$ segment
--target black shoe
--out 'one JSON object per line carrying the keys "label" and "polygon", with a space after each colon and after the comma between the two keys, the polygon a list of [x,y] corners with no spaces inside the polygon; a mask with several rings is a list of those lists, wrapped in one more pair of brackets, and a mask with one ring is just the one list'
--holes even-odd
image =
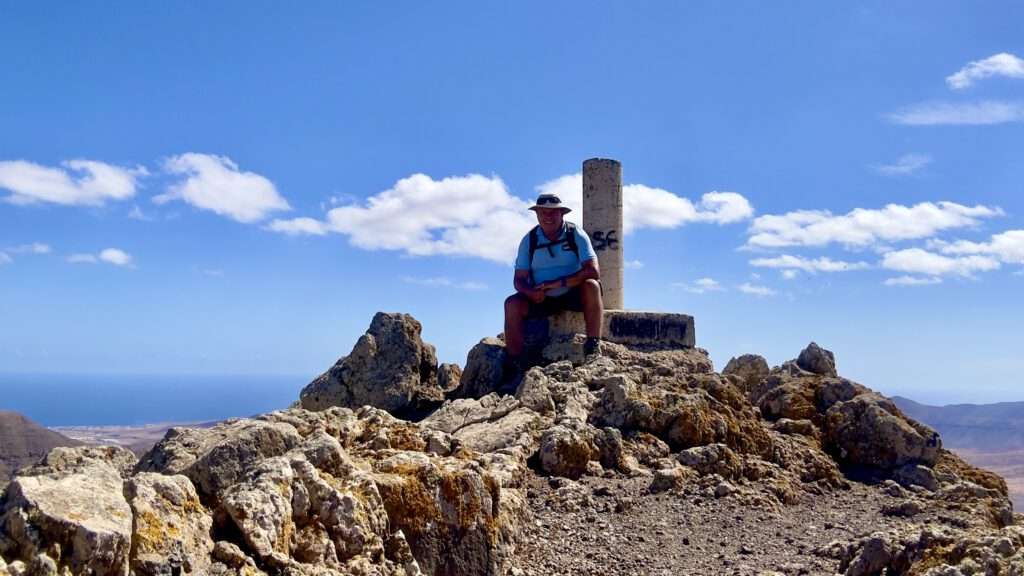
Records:
{"label": "black shoe", "polygon": [[587,337],[583,347],[583,353],[586,358],[601,356],[600,343],[600,338],[594,337]]}

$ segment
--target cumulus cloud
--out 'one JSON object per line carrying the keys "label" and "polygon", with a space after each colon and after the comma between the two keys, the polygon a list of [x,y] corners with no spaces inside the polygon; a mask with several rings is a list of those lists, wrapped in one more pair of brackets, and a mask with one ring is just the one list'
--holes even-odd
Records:
{"label": "cumulus cloud", "polygon": [[942,278],[933,276],[931,277],[924,277],[905,275],[886,279],[883,284],[887,286],[901,286],[905,287],[910,286],[919,286],[939,284],[942,283]]}
{"label": "cumulus cloud", "polygon": [[953,275],[965,277],[972,277],[977,272],[991,271],[1000,268],[1000,262],[992,257],[974,255],[966,256],[950,257],[930,252],[920,248],[907,249],[889,252],[883,256],[882,267],[887,269],[914,274],[922,274],[934,276]]}
{"label": "cumulus cloud", "polygon": [[154,203],[163,204],[175,200],[182,200],[202,210],[207,210],[243,223],[252,223],[266,219],[272,212],[291,210],[288,202],[280,195],[272,182],[259,174],[243,171],[228,157],[194,153],[187,153],[169,158],[164,163],[164,170],[170,174],[184,176],[184,179],[169,186],[166,192],[153,198]]}
{"label": "cumulus cloud", "polygon": [[[755,259],[750,261],[751,266],[795,270],[799,270],[810,273],[825,272],[839,272],[866,269],[870,266],[864,262],[850,262],[833,260],[827,257],[820,257],[816,259],[811,259],[786,254],[776,257]],[[790,275],[788,279],[794,277]]]}
{"label": "cumulus cloud", "polygon": [[769,287],[758,285],[753,285],[749,283],[742,283],[737,289],[743,293],[760,297],[774,296],[777,293]]}
{"label": "cumulus cloud", "polygon": [[7,264],[8,264],[14,261],[13,260],[9,255],[4,252],[0,251],[0,265]]}
{"label": "cumulus cloud", "polygon": [[795,246],[821,246],[836,243],[849,247],[868,247],[883,242],[928,238],[941,231],[976,226],[982,218],[988,218],[1004,214],[1000,208],[978,205],[971,207],[951,202],[925,202],[910,206],[890,204],[881,209],[857,208],[844,215],[835,215],[828,211],[801,210],[779,215],[767,215],[756,218],[748,230],[747,248],[779,248]]}
{"label": "cumulus cloud", "polygon": [[955,73],[946,78],[947,85],[953,90],[962,90],[972,85],[976,81],[995,76],[1001,76],[1011,78],[1024,78],[1024,60],[1012,54],[1003,52],[996,54],[982,60],[972,61]]}
{"label": "cumulus cloud", "polygon": [[[537,221],[527,209],[532,203],[513,196],[499,177],[473,174],[436,180],[424,174],[415,174],[397,182],[392,188],[370,197],[364,202],[338,206],[328,211],[323,221],[310,218],[277,219],[268,224],[268,229],[287,234],[321,235],[330,232],[347,235],[353,245],[370,250],[399,250],[411,255],[445,255],[477,257],[504,263],[511,261],[521,238]],[[692,222],[710,222],[725,224],[749,218],[754,210],[743,196],[730,192],[711,192],[704,195],[698,204],[667,191],[636,184],[624,185],[624,233],[641,228],[672,228]],[[582,174],[570,174],[543,183],[536,190],[559,194],[566,205],[575,211],[567,219],[580,224],[582,220]]]}
{"label": "cumulus cloud", "polygon": [[641,269],[644,267],[644,263],[639,260],[627,260],[623,262],[626,269]]}
{"label": "cumulus cloud", "polygon": [[25,161],[0,161],[0,189],[10,192],[2,200],[19,206],[38,203],[50,203],[62,205],[82,205],[99,206],[110,200],[124,200],[135,195],[138,177],[148,174],[143,167],[126,168],[90,160],[77,159],[63,162],[60,167],[49,167]]}
{"label": "cumulus cloud", "polygon": [[[713,191],[702,195],[700,202],[696,204],[687,198],[675,194],[669,191],[640,184],[624,184],[623,190],[624,234],[643,228],[668,229],[691,223],[704,222],[727,224],[746,220],[753,216],[754,209],[747,199],[738,193]],[[559,195],[567,206],[578,212],[582,210],[582,173],[561,176],[538,187],[539,193],[554,193]]]}
{"label": "cumulus cloud", "polygon": [[422,286],[438,288],[448,288],[469,291],[481,291],[487,289],[487,285],[479,282],[467,281],[463,282],[457,281],[447,277],[411,277],[407,276],[401,278],[404,283]]}
{"label": "cumulus cloud", "polygon": [[907,154],[902,156],[894,164],[880,165],[874,167],[876,171],[884,175],[897,176],[905,176],[913,174],[919,171],[932,162],[932,157],[921,154]]}
{"label": "cumulus cloud", "polygon": [[996,258],[1001,262],[1009,264],[1024,264],[1024,230],[1010,230],[992,236],[989,242],[982,242],[958,241],[950,243],[937,241],[930,244],[939,250],[944,254],[955,255],[988,255]]}
{"label": "cumulus cloud", "polygon": [[893,123],[916,126],[937,125],[989,125],[1024,121],[1024,101],[986,101],[957,103],[939,101],[921,103],[890,114],[888,117]]}
{"label": "cumulus cloud", "polygon": [[283,233],[289,235],[315,235],[320,236],[324,235],[329,231],[327,225],[322,221],[307,217],[301,217],[297,218],[284,220],[276,219],[266,227],[270,230]]}
{"label": "cumulus cloud", "polygon": [[121,267],[132,267],[133,261],[132,256],[120,249],[114,248],[107,248],[97,254],[87,253],[78,253],[72,254],[67,258],[67,262],[75,264],[80,264],[84,263],[91,264],[102,262]]}
{"label": "cumulus cloud", "polygon": [[6,252],[13,254],[49,254],[52,250],[50,246],[44,243],[34,242],[33,243],[10,247],[5,249]]}
{"label": "cumulus cloud", "polygon": [[674,283],[672,287],[680,288],[694,294],[704,294],[710,292],[724,291],[724,287],[717,281],[708,277],[704,277],[691,282],[682,282]]}

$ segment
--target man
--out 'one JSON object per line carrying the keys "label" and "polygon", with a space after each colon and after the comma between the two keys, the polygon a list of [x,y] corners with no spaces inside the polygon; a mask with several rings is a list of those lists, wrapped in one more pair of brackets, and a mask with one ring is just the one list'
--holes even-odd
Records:
{"label": "man", "polygon": [[570,211],[556,194],[540,194],[531,210],[536,213],[538,225],[527,234],[520,243],[515,265],[514,284],[516,293],[505,300],[505,340],[509,363],[516,368],[521,368],[524,342],[524,326],[526,318],[548,316],[562,310],[583,311],[585,319],[587,338],[584,348],[585,356],[599,354],[599,342],[601,335],[603,307],[598,261],[590,240],[582,229],[562,219]]}

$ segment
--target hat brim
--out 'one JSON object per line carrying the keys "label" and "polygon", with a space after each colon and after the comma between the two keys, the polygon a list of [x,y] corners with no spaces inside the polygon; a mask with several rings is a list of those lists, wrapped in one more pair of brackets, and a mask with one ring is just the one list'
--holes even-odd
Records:
{"label": "hat brim", "polygon": [[560,209],[563,215],[572,211],[570,208],[563,206],[554,207],[548,206],[538,205],[534,205],[529,208],[529,210],[535,211],[539,209]]}

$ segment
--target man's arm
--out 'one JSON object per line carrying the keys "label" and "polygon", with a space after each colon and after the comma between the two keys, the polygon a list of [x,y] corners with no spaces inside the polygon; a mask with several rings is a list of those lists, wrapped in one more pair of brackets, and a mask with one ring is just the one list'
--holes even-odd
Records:
{"label": "man's arm", "polygon": [[535,303],[541,302],[545,297],[545,292],[539,287],[533,287],[530,282],[529,277],[529,270],[522,270],[516,269],[514,276],[514,287],[517,293],[521,293]]}
{"label": "man's arm", "polygon": [[563,287],[574,287],[584,283],[588,279],[600,280],[600,275],[599,266],[597,258],[592,258],[581,263],[581,270],[573,274],[542,283],[536,287],[538,290],[543,291],[551,290]]}

